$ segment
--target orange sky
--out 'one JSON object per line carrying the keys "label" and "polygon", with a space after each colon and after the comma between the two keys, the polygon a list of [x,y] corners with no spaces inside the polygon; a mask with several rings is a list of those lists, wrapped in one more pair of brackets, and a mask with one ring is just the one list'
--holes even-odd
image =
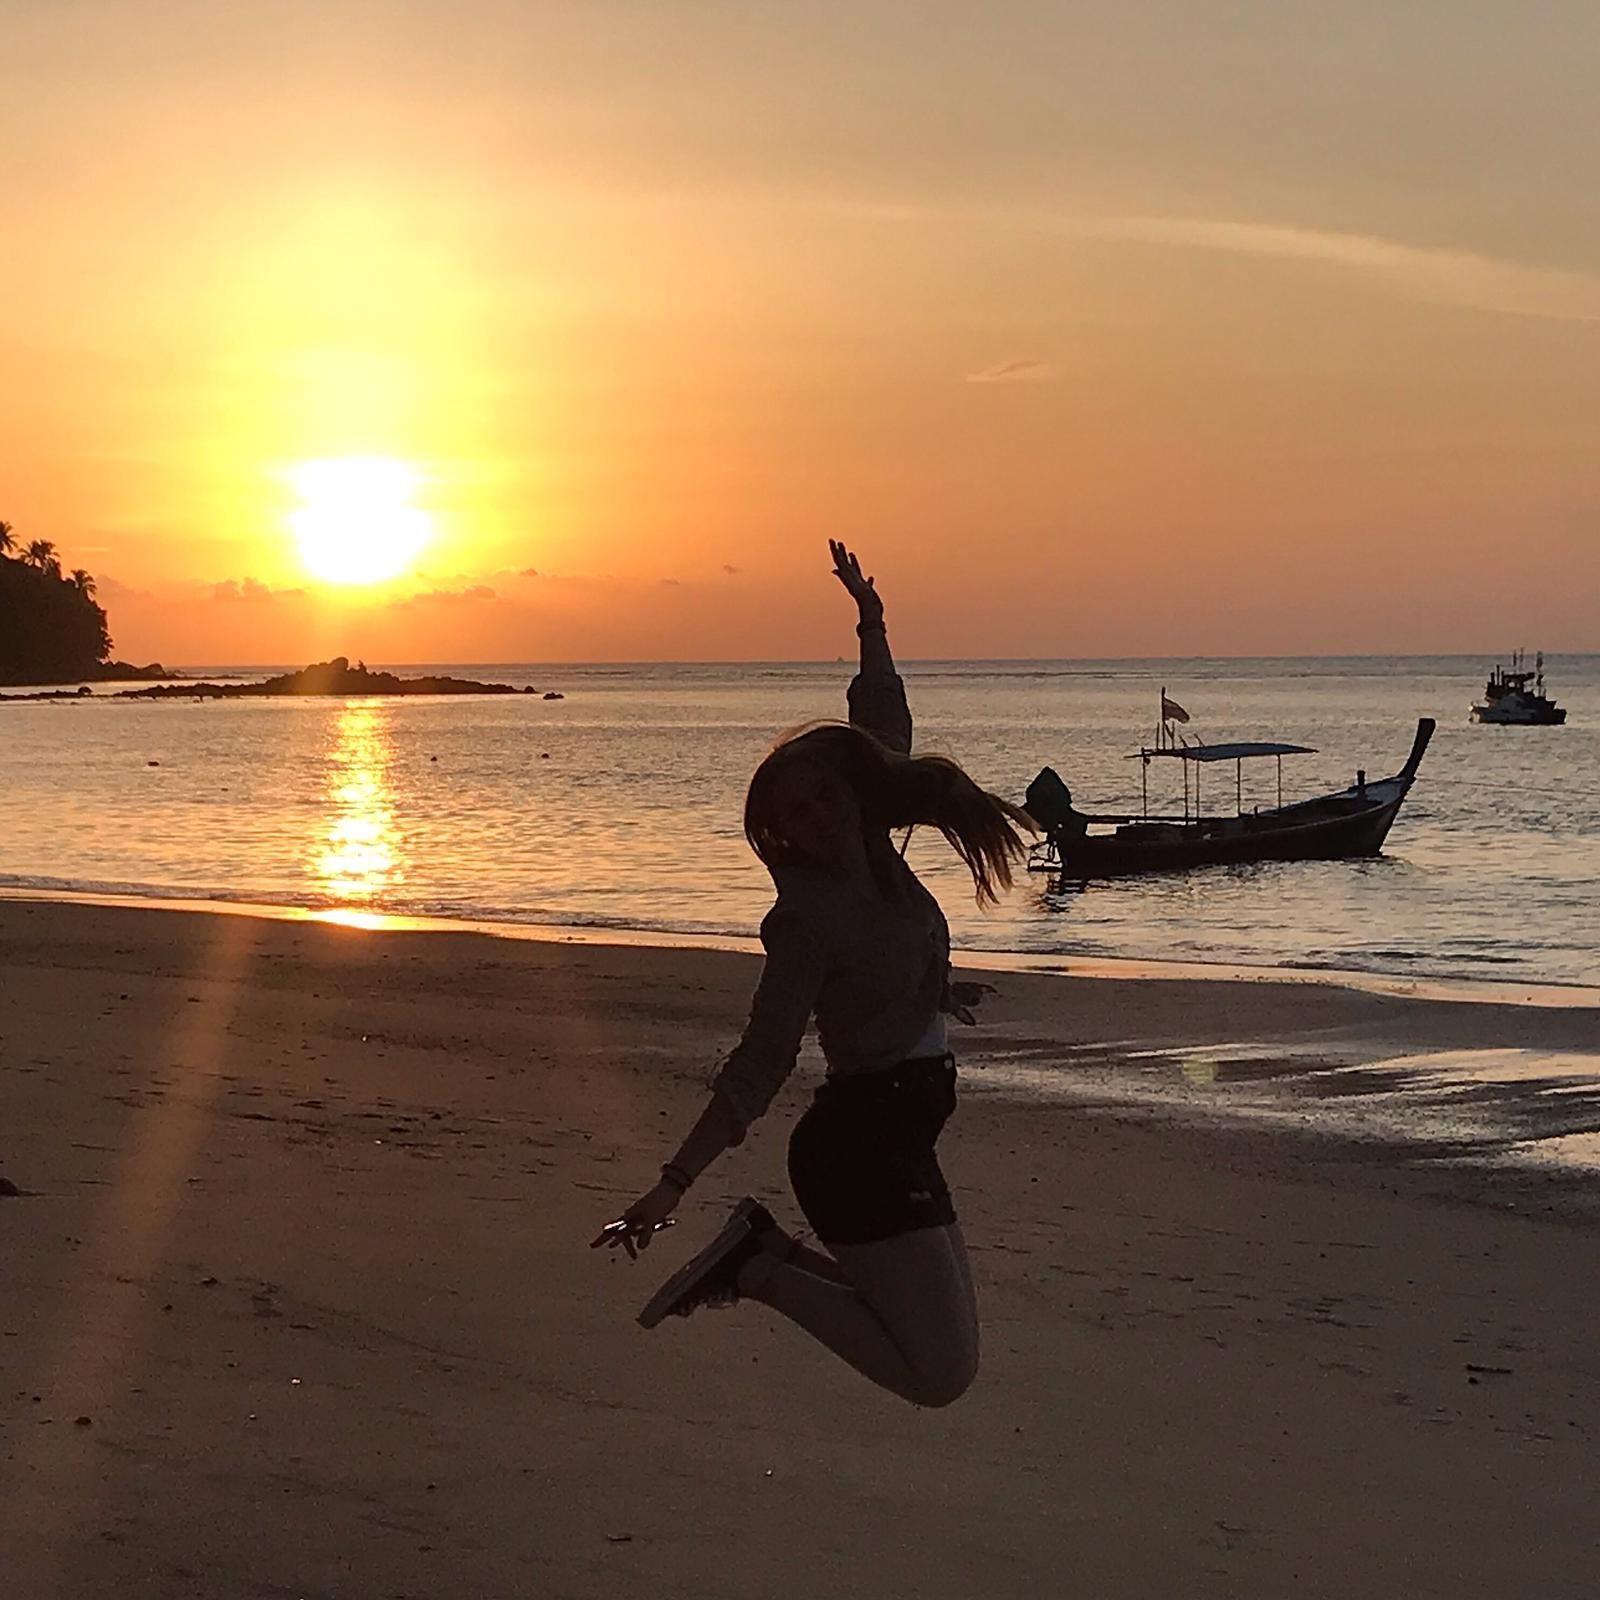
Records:
{"label": "orange sky", "polygon": [[[1592,7],[1342,6],[1314,26],[1281,6],[1157,0],[1141,8],[855,4],[281,0],[267,8],[13,0],[0,13],[0,165],[8,222],[0,311],[0,516],[98,574],[121,657],[172,663],[294,662],[339,650],[375,661],[833,657],[848,641],[823,539],[856,541],[890,598],[897,646],[907,655],[1027,656],[1600,648],[1600,212],[1592,193],[1600,23]],[[293,464],[353,454],[412,463],[434,534],[413,572],[368,591],[309,577],[288,527]]]}

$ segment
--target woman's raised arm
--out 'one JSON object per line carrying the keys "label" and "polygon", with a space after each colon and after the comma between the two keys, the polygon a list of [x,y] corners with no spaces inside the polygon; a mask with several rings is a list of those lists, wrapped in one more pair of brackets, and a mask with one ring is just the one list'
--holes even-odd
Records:
{"label": "woman's raised arm", "polygon": [[829,540],[835,575],[856,602],[859,611],[860,667],[848,690],[849,720],[902,754],[910,754],[913,726],[903,682],[896,671],[887,640],[883,604],[870,577],[862,574],[858,557],[841,542]]}

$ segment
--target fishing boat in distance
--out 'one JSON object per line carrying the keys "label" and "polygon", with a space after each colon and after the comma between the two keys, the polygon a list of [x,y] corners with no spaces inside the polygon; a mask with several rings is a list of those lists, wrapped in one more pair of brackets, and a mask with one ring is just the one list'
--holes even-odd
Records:
{"label": "fishing boat in distance", "polygon": [[[1348,789],[1288,804],[1282,798],[1282,757],[1315,752],[1310,747],[1274,742],[1204,743],[1177,735],[1172,724],[1189,716],[1162,691],[1162,720],[1156,746],[1143,748],[1132,758],[1142,761],[1142,811],[1137,817],[1078,812],[1066,783],[1048,766],[1028,786],[1024,805],[1045,834],[1030,854],[1029,868],[1071,881],[1263,861],[1344,859],[1377,855],[1411,787],[1436,725],[1433,718],[1420,718],[1410,754],[1394,776],[1370,782],[1362,769]],[[1149,769],[1154,760],[1179,761],[1184,776],[1184,805],[1181,817],[1149,814]],[[1277,764],[1277,805],[1246,810],[1243,801],[1243,762],[1271,758]],[[1235,805],[1231,814],[1207,814],[1202,805],[1202,773],[1218,762],[1235,765]]]}
{"label": "fishing boat in distance", "polygon": [[1552,726],[1565,724],[1566,712],[1544,693],[1543,651],[1537,653],[1535,667],[1531,671],[1526,668],[1525,652],[1518,650],[1512,655],[1512,665],[1509,670],[1497,664],[1487,680],[1483,698],[1471,706],[1471,720],[1483,724],[1522,726]]}

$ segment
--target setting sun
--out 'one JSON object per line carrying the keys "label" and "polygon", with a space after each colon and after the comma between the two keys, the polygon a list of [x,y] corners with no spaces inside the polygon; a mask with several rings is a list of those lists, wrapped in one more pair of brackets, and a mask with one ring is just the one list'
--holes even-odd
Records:
{"label": "setting sun", "polygon": [[373,584],[396,577],[409,570],[433,534],[431,516],[412,502],[423,477],[411,464],[385,457],[354,456],[300,462],[286,472],[301,502],[286,518],[307,572],[326,582],[345,585]]}

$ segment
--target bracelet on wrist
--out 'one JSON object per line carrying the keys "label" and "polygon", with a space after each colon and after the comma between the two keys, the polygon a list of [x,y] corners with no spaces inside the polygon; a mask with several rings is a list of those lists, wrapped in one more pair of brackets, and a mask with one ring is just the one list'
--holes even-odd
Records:
{"label": "bracelet on wrist", "polygon": [[687,1193],[692,1186],[694,1180],[683,1168],[670,1162],[662,1165],[661,1172],[663,1179],[682,1193]]}
{"label": "bracelet on wrist", "polygon": [[886,633],[886,625],[882,618],[874,620],[862,619],[856,626],[857,637],[863,637],[868,633],[874,632],[879,633]]}

